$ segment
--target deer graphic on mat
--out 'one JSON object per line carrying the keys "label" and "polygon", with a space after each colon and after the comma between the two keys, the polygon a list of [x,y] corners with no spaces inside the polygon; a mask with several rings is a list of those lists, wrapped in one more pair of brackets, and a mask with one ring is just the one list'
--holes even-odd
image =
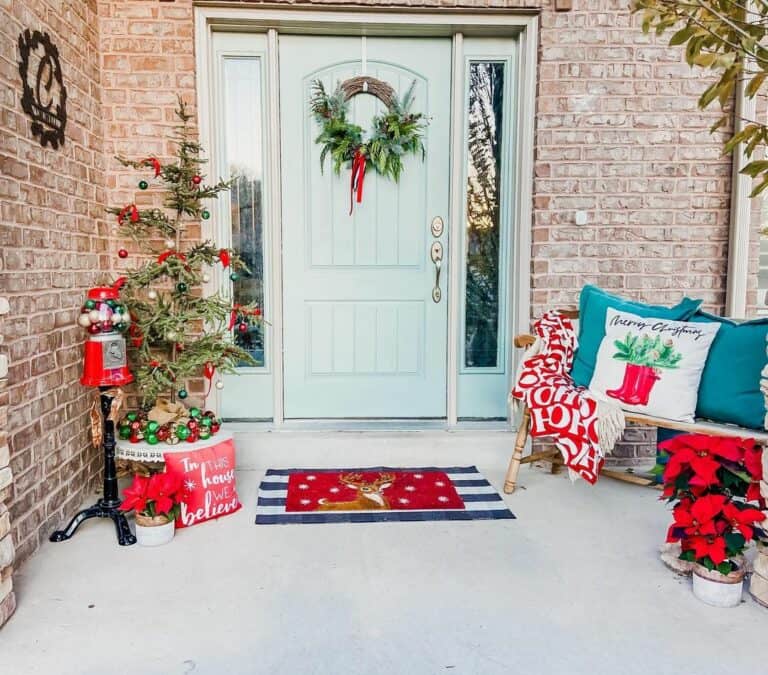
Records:
{"label": "deer graphic on mat", "polygon": [[353,488],[358,492],[355,499],[350,501],[330,502],[324,498],[319,500],[318,511],[329,511],[386,510],[390,509],[390,504],[382,492],[394,483],[396,477],[391,473],[381,473],[374,481],[364,481],[362,474],[356,473],[339,475],[339,481],[343,484]]}

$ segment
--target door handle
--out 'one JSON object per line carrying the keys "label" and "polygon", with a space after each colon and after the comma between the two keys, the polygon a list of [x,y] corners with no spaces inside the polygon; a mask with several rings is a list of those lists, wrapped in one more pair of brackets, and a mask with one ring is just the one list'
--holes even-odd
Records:
{"label": "door handle", "polygon": [[430,256],[435,268],[435,284],[432,291],[432,298],[435,303],[439,303],[441,300],[442,294],[440,286],[440,278],[443,255],[443,249],[442,245],[438,240],[432,243],[430,250]]}

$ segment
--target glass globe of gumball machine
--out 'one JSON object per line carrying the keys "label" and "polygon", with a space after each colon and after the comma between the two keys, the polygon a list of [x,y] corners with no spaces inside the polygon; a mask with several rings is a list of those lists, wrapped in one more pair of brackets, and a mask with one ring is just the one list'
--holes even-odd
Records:
{"label": "glass globe of gumball machine", "polygon": [[50,540],[56,542],[68,540],[73,536],[82,522],[93,517],[112,519],[115,525],[119,544],[124,546],[136,543],[125,516],[119,509],[121,502],[118,495],[115,455],[115,421],[112,417],[112,403],[117,393],[114,389],[132,382],[134,378],[127,366],[125,340],[122,333],[129,328],[131,321],[129,310],[119,301],[119,289],[115,287],[97,287],[89,290],[76,322],[89,333],[84,350],[83,372],[80,381],[84,386],[99,387],[102,431],[101,437],[104,460],[103,496],[93,505],[77,513],[63,530],[58,530],[51,535]]}

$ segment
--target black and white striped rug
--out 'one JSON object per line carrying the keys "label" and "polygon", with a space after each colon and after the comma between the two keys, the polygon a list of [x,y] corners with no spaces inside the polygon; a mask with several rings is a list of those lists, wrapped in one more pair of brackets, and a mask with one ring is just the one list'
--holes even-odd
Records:
{"label": "black and white striped rug", "polygon": [[420,467],[416,468],[370,467],[351,469],[268,469],[259,489],[256,524],[292,524],[397,521],[425,521],[511,519],[515,518],[499,494],[474,466],[459,467]]}

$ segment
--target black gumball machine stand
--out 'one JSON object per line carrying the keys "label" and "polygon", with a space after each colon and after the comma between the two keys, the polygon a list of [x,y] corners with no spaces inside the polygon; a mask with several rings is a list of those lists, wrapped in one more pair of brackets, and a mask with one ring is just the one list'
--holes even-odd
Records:
{"label": "black gumball machine stand", "polygon": [[117,393],[115,389],[133,381],[133,377],[127,367],[125,338],[121,335],[131,321],[127,308],[119,302],[119,290],[112,287],[98,287],[90,290],[77,323],[87,329],[90,335],[86,342],[83,373],[80,381],[84,386],[99,387],[102,430],[102,445],[104,461],[103,496],[93,505],[77,513],[63,530],[56,531],[49,537],[52,542],[66,541],[72,537],[83,522],[91,518],[111,518],[115,525],[118,542],[121,546],[136,544],[136,538],[131,531],[124,513],[119,510],[121,502],[119,498],[115,457],[115,423],[112,413],[112,404]]}

